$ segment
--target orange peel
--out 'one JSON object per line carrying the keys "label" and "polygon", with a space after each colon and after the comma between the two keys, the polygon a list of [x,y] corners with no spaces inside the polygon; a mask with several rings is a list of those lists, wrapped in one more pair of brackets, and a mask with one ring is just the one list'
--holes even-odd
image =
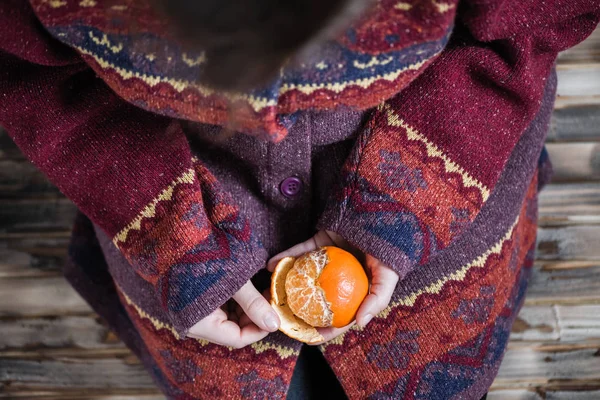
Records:
{"label": "orange peel", "polygon": [[294,314],[289,307],[285,290],[285,279],[288,273],[293,267],[296,259],[293,257],[286,257],[279,261],[273,273],[271,283],[271,304],[278,315],[280,319],[280,331],[292,338],[308,344],[315,344],[324,341],[324,337],[312,326],[308,324]]}

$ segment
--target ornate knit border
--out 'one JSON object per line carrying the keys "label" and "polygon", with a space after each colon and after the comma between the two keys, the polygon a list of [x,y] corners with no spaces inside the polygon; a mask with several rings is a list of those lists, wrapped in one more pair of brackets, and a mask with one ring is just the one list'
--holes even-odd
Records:
{"label": "ornate knit border", "polygon": [[490,195],[490,189],[481,182],[472,176],[462,167],[457,163],[449,158],[444,152],[422,134],[415,128],[410,126],[401,118],[397,115],[389,104],[383,103],[378,110],[385,112],[387,116],[387,125],[394,127],[399,127],[405,130],[408,139],[422,143],[426,146],[428,157],[437,157],[443,161],[446,172],[459,174],[462,178],[463,187],[474,187],[480,190],[483,202],[487,201]]}
{"label": "ornate knit border", "polygon": [[[113,243],[118,247],[120,243],[126,242],[128,234],[133,230],[141,230],[141,221],[147,218],[152,218],[155,216],[158,203],[162,201],[171,201],[176,186],[184,184],[193,184],[196,179],[196,173],[193,167],[185,171],[170,184],[156,197],[147,205],[142,210],[136,217],[113,238]],[[194,158],[192,162],[196,161]]]}

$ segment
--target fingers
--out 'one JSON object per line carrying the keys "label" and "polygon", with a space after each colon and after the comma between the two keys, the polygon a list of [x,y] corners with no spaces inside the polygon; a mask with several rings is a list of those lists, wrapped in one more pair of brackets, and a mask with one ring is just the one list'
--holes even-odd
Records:
{"label": "fingers", "polygon": [[269,303],[249,280],[233,297],[253,323],[260,328],[269,332],[274,332],[279,328],[280,322],[279,318]]}
{"label": "fingers", "polygon": [[336,328],[332,327],[328,328],[317,328],[318,332],[323,336],[324,340],[320,342],[314,343],[309,344],[312,345],[319,345],[331,340],[340,335],[345,333],[355,325],[353,321],[352,323],[344,327],[340,328]]}
{"label": "fingers", "polygon": [[353,247],[350,243],[341,236],[333,231],[329,231],[325,230],[327,231],[321,231],[318,233],[324,232],[329,238],[335,246],[345,249],[348,249]]}
{"label": "fingers", "polygon": [[372,275],[372,281],[369,293],[361,305],[357,313],[356,320],[359,326],[363,327],[370,322],[373,317],[385,309],[389,304],[399,278],[398,274],[371,256],[367,256],[367,263],[369,264]]}
{"label": "fingers", "polygon": [[254,324],[249,324],[241,328],[238,324],[227,319],[227,315],[222,309],[218,309],[192,327],[188,333],[189,337],[206,340],[210,342],[239,349],[262,339],[266,336],[269,332],[263,330]]}
{"label": "fingers", "polygon": [[[239,304],[235,303],[235,309],[233,314],[237,317],[237,321],[240,327],[245,327],[246,325],[253,324],[253,323],[247,315],[239,305]],[[270,290],[268,289],[264,291],[263,290],[263,295],[267,301],[270,301],[271,297]],[[229,317],[230,320],[236,320],[231,318],[231,313]]]}
{"label": "fingers", "polygon": [[315,243],[313,238],[298,244],[276,255],[269,260],[267,264],[267,271],[273,272],[278,262],[282,259],[286,257],[297,257],[305,253],[316,249],[317,247]]}
{"label": "fingers", "polygon": [[292,247],[276,255],[269,260],[267,264],[267,268],[271,273],[275,268],[278,261],[286,257],[297,257],[307,252],[315,250],[320,247],[325,246],[335,245],[335,244],[331,237],[324,231],[319,231],[316,235],[307,240]]}

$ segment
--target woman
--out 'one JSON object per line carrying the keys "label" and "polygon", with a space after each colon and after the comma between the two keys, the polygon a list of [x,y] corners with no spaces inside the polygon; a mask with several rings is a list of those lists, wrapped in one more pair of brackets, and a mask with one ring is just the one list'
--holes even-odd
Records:
{"label": "woman", "polygon": [[[142,0],[7,0],[0,4],[0,120],[22,150],[82,210],[75,226],[65,274],[73,285],[136,353],[168,398],[299,398],[324,396],[323,384],[332,389],[331,396],[357,398],[482,398],[498,370],[512,323],[522,302],[535,244],[537,192],[547,178],[549,165],[541,152],[555,93],[553,66],[557,53],[585,39],[600,19],[599,5],[592,1],[406,1],[381,1],[357,7],[356,2],[182,1],[150,4]],[[276,331],[280,322],[261,293],[275,260],[332,242],[360,254],[371,277],[372,289],[357,315],[357,325],[323,331],[326,340],[315,354]],[[306,373],[314,368],[325,371],[317,380]],[[341,386],[327,372],[327,362]]]}

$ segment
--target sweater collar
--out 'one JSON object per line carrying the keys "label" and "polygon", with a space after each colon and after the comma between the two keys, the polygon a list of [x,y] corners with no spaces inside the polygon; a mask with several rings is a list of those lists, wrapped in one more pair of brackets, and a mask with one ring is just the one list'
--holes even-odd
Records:
{"label": "sweater collar", "polygon": [[341,37],[323,44],[309,60],[282,69],[279,76],[264,87],[242,93],[227,93],[211,90],[199,80],[205,60],[204,53],[187,53],[176,40],[164,33],[167,29],[163,20],[157,17],[146,1],[134,0],[30,0],[39,20],[55,38],[77,50],[98,75],[119,95],[129,102],[153,112],[190,121],[219,125],[277,142],[285,137],[298,112],[305,110],[329,110],[340,106],[363,110],[373,107],[396,94],[411,81],[441,52],[448,40],[455,11],[454,1],[442,5],[433,0],[427,1],[410,0],[405,2],[379,0],[369,13],[345,31]]}

